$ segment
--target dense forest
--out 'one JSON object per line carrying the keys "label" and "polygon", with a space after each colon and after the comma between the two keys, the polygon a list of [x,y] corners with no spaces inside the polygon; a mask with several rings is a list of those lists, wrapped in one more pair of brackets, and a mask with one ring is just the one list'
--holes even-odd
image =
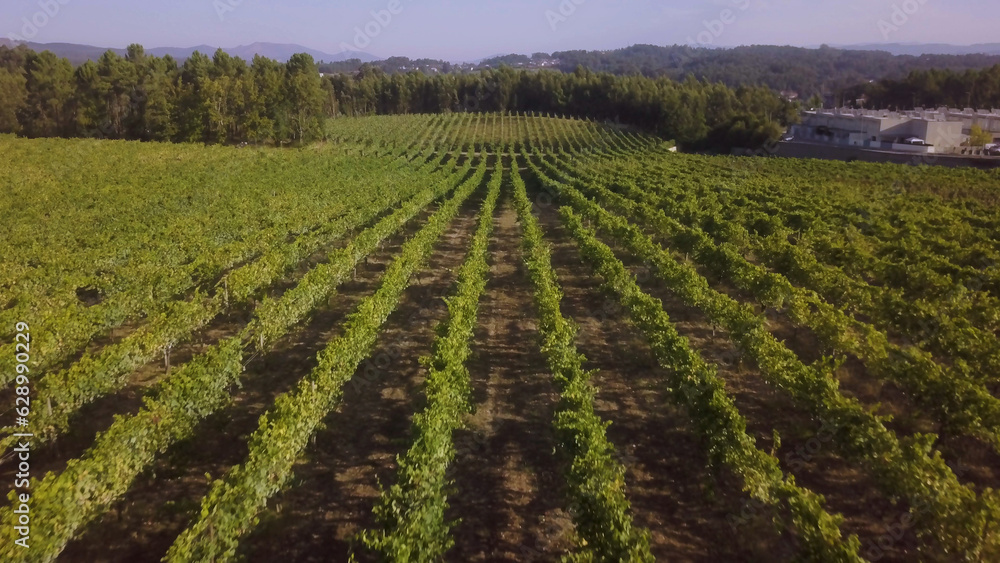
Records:
{"label": "dense forest", "polygon": [[109,51],[100,58],[77,67],[49,52],[37,53],[27,49],[0,47],[0,131],[34,137],[56,136],[213,143],[301,143],[323,138],[326,119],[342,116],[470,111],[497,112],[538,112],[615,122],[636,126],[674,140],[685,148],[727,150],[733,147],[758,147],[777,138],[787,124],[797,119],[797,108],[765,87],[731,87],[689,78],[681,83],[665,77],[622,76],[579,69],[571,73],[501,69],[463,74],[427,75],[423,73],[388,74],[373,66],[363,66],[359,72],[321,76],[313,57],[302,53],[283,63],[257,56],[249,63],[218,50],[212,58],[197,52],[181,64],[172,58],[148,56],[140,45],[131,45],[124,57]]}
{"label": "dense forest", "polygon": [[987,109],[1000,107],[1000,64],[980,70],[968,70],[961,72],[939,69],[912,72],[907,77],[898,80],[888,79],[856,86],[848,90],[845,99],[860,100],[864,97],[864,106],[869,107],[896,109],[907,109],[915,107],[933,107],[974,108]]}
{"label": "dense forest", "polygon": [[458,65],[445,61],[434,59],[412,59],[400,56],[394,56],[386,59],[367,62],[354,58],[336,62],[318,62],[319,72],[326,74],[345,73],[355,73],[360,71],[362,67],[373,67],[390,74],[418,71],[428,74],[469,72],[477,69],[476,65],[469,64]]}
{"label": "dense forest", "polygon": [[782,46],[750,46],[724,49],[671,46],[636,45],[628,48],[611,51],[574,51],[553,53],[552,57],[559,61],[558,69],[569,72],[581,65],[597,72],[609,72],[620,75],[637,73],[647,76],[667,76],[678,80],[690,74],[701,80],[723,83],[732,87],[751,84],[766,86],[778,91],[786,90],[795,91],[802,100],[819,94],[834,103],[840,103],[838,93],[849,87],[872,80],[899,79],[916,70],[945,69],[959,72],[1000,64],[1000,55],[950,55],[896,56],[884,51],[864,51],[844,50],[827,47],[812,49]]}

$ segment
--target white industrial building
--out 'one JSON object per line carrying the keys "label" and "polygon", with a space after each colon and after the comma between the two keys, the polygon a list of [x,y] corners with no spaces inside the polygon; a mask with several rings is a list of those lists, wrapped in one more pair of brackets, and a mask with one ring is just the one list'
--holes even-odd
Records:
{"label": "white industrial building", "polygon": [[802,112],[802,124],[791,126],[790,133],[795,141],[913,153],[958,154],[979,153],[983,150],[962,146],[969,138],[973,125],[979,125],[983,130],[992,134],[996,143],[1000,143],[1000,112],[983,110],[939,108],[935,110],[915,109],[911,111],[895,112],[884,110],[859,110],[841,109],[808,111]]}

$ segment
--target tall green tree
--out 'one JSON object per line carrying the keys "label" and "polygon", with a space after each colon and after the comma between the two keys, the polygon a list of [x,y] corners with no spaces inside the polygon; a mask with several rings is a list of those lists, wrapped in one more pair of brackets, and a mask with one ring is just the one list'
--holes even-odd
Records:
{"label": "tall green tree", "polygon": [[176,136],[178,127],[173,118],[178,101],[178,69],[176,61],[170,55],[163,58],[150,58],[143,64],[142,87],[144,94],[141,112],[141,126],[138,139],[160,141],[169,141]]}
{"label": "tall green tree", "polygon": [[324,95],[318,68],[312,56],[305,54],[294,54],[286,65],[286,96],[290,106],[290,116],[294,140],[301,142],[308,141],[317,137],[321,131],[321,119],[324,101]]}
{"label": "tall green tree", "polygon": [[285,104],[283,97],[284,72],[280,64],[270,59],[256,55],[250,67],[248,81],[245,93],[248,99],[247,105],[248,109],[246,126],[248,140],[255,143],[273,142],[283,135],[279,130],[279,124],[286,124],[288,120],[278,116],[285,113]]}
{"label": "tall green tree", "polygon": [[136,80],[130,95],[130,111],[127,121],[127,137],[131,139],[165,141],[173,138],[177,129],[173,119],[173,114],[177,101],[176,83],[178,78],[178,68],[175,60],[169,56],[161,58],[146,54],[143,47],[137,44],[131,44],[127,49],[126,61],[132,66],[131,76]]}
{"label": "tall green tree", "polygon": [[214,88],[209,85],[212,62],[207,56],[196,51],[184,63],[180,69],[177,98],[177,103],[175,109],[175,121],[177,125],[176,140],[184,142],[204,142],[210,137],[208,133],[210,116],[207,111],[211,104],[210,97]]}
{"label": "tall green tree", "polygon": [[20,69],[13,71],[0,67],[0,133],[21,133],[21,127],[18,117],[27,105],[27,96],[26,79]]}
{"label": "tall green tree", "polygon": [[101,80],[97,64],[92,61],[87,61],[76,69],[74,73],[74,79],[76,86],[76,111],[77,133],[85,137],[103,137],[102,127],[105,114]]}
{"label": "tall green tree", "polygon": [[50,51],[29,55],[26,62],[27,103],[22,112],[22,122],[25,134],[34,137],[72,136],[75,132],[73,101],[74,97],[73,70],[68,60],[58,57]]}
{"label": "tall green tree", "polygon": [[130,124],[134,119],[139,110],[136,101],[138,79],[135,68],[128,60],[109,50],[98,60],[98,71],[101,78],[101,86],[104,99],[106,131],[110,137],[118,139],[127,138]]}

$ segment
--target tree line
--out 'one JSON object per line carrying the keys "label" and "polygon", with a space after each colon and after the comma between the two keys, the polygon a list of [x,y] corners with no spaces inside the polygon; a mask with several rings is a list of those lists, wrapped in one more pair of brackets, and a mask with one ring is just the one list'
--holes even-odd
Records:
{"label": "tree line", "polygon": [[272,143],[305,142],[318,137],[328,97],[311,56],[295,54],[285,65],[258,56],[249,64],[220,50],[211,58],[196,52],[182,64],[170,57],[148,57],[140,45],[130,45],[124,58],[110,50],[99,58],[74,68],[69,61],[46,51],[39,53],[23,48],[0,48],[0,132],[17,133],[30,137],[90,137],[152,141],[220,143]]}
{"label": "tree line", "polygon": [[149,56],[140,45],[130,45],[124,57],[108,50],[100,59],[75,67],[48,51],[37,53],[22,46],[12,49],[0,46],[0,131],[32,137],[90,137],[174,142],[283,144],[308,142],[324,138],[327,119],[345,116],[472,111],[483,112],[537,112],[616,122],[635,126],[674,140],[686,148],[728,150],[732,147],[758,147],[776,139],[797,116],[797,106],[784,101],[767,87],[733,87],[690,78],[679,82],[666,77],[622,76],[579,68],[573,72],[515,70],[508,67],[465,74],[426,75],[422,73],[388,74],[369,64],[355,72],[321,76],[316,63],[308,54],[296,54],[286,64],[258,56],[248,63],[219,50],[211,58],[198,52],[181,63],[170,57]]}

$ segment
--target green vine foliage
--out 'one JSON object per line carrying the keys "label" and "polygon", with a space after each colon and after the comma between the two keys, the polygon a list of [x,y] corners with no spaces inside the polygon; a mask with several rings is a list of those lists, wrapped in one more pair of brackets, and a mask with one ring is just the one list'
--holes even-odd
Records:
{"label": "green vine foliage", "polygon": [[625,495],[625,469],[617,460],[613,446],[606,437],[607,424],[594,411],[593,403],[595,390],[589,382],[590,374],[583,369],[584,358],[574,346],[577,328],[560,313],[562,295],[551,262],[549,249],[543,240],[543,233],[532,213],[532,206],[527,197],[525,184],[515,168],[512,173],[514,202],[523,231],[523,247],[527,268],[535,289],[535,300],[539,313],[539,330],[542,340],[541,347],[561,393],[554,423],[560,446],[571,460],[566,477],[570,498],[569,508],[580,540],[576,551],[566,558],[573,561],[653,561],[649,546],[649,532],[634,525],[630,505]]}
{"label": "green vine foliage", "polygon": [[414,416],[414,442],[405,454],[398,457],[396,483],[382,491],[374,510],[380,529],[367,531],[361,538],[367,548],[377,552],[383,560],[397,562],[433,562],[441,560],[454,543],[449,533],[453,524],[445,519],[450,482],[445,475],[456,454],[452,433],[463,426],[464,416],[472,410],[470,378],[465,363],[471,352],[470,345],[477,322],[480,297],[485,291],[489,269],[488,251],[493,228],[493,216],[500,193],[504,173],[498,168],[490,178],[486,199],[481,208],[478,227],[473,237],[466,259],[458,273],[457,287],[452,297],[447,299],[448,317],[438,328],[432,355],[426,362],[428,371],[425,388],[427,408]]}

